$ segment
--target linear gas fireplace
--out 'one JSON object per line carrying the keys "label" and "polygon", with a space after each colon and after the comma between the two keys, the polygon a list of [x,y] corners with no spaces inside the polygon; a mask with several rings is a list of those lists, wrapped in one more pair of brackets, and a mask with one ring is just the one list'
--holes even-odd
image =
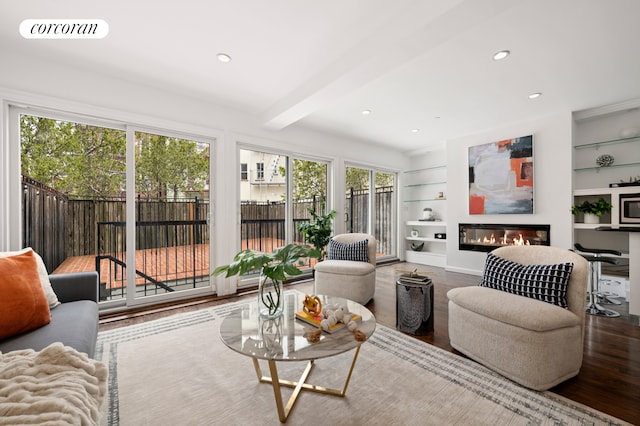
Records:
{"label": "linear gas fireplace", "polygon": [[496,224],[461,224],[459,226],[459,249],[473,251],[489,252],[496,248],[506,245],[550,245],[550,225]]}

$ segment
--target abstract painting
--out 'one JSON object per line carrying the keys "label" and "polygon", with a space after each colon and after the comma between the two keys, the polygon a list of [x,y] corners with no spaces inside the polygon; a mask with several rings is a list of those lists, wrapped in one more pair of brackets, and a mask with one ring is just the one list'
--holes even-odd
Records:
{"label": "abstract painting", "polygon": [[534,183],[533,168],[533,135],[519,137],[481,145],[469,147],[469,214],[533,214]]}

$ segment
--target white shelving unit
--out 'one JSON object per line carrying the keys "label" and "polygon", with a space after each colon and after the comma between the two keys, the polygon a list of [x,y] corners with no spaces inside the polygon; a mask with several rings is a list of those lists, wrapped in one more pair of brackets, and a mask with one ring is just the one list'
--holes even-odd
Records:
{"label": "white shelving unit", "polygon": [[620,194],[631,194],[640,193],[640,186],[628,186],[624,187],[580,189],[573,190],[573,200],[574,204],[579,204],[585,200],[595,201],[602,197],[612,204],[612,209],[610,214],[601,215],[600,223],[596,224],[583,224],[581,216],[575,217],[573,226],[574,230],[594,230],[598,227],[603,226],[610,226],[614,227],[625,226],[635,226],[627,224],[620,224]]}
{"label": "white shelving unit", "polygon": [[[436,233],[446,235],[447,179],[446,152],[444,146],[412,157],[410,169],[405,171],[401,174],[402,201],[404,225],[402,229],[405,258],[408,262],[441,267],[446,267],[446,239],[435,238]],[[432,221],[419,220],[425,218],[423,214],[425,208],[430,208],[436,220]],[[421,251],[412,250],[412,244],[424,244]],[[411,236],[411,230],[417,230],[418,236]]]}
{"label": "white shelving unit", "polygon": [[[615,228],[630,226],[626,224],[620,224],[620,194],[640,193],[640,186],[626,186],[610,187],[610,184],[634,181],[640,174],[640,137],[637,126],[640,119],[640,109],[624,106],[617,110],[606,109],[575,115],[573,166],[573,203],[578,204],[585,200],[596,201],[601,197],[610,202],[613,206],[610,214],[601,216],[599,225],[585,224],[580,216],[573,218],[574,241],[586,247],[614,249],[623,252],[622,258],[628,258],[629,268],[629,314],[640,315],[640,264],[637,259],[640,254],[640,233],[634,232],[596,231],[599,226]],[[599,165],[599,158],[605,154],[613,159],[612,163],[606,166]]]}
{"label": "white shelving unit", "polygon": [[[407,221],[405,226],[406,232],[407,249],[405,255],[407,262],[444,267],[446,266],[446,239],[435,238],[435,233],[441,233],[446,235],[446,222],[440,221]],[[420,251],[413,251],[410,246],[414,243],[424,243],[424,248]],[[419,232],[417,237],[411,237],[411,231],[415,229]]]}
{"label": "white shelving unit", "polygon": [[[635,136],[633,137],[621,138],[577,145],[574,146],[574,149],[579,151],[584,150],[591,149],[597,154],[602,153],[599,152],[601,147],[608,147],[612,149],[614,145],[627,144],[640,144],[640,136]],[[624,156],[622,161],[614,159],[614,163],[608,166],[603,167],[596,164],[574,168],[575,172],[593,171],[597,172],[606,169],[625,167],[635,167],[636,169],[640,169],[640,159],[635,156]],[[639,150],[638,146],[630,148],[634,150]],[[623,151],[618,151],[625,153],[626,149]],[[625,148],[623,147],[615,147],[618,148]]]}

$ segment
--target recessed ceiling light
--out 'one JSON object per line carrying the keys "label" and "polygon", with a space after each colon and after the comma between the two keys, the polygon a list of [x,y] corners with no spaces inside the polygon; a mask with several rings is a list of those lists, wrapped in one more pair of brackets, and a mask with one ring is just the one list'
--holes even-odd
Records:
{"label": "recessed ceiling light", "polygon": [[411,130],[411,132],[416,133],[417,133],[421,130],[417,128],[415,128]]}
{"label": "recessed ceiling light", "polygon": [[510,55],[510,51],[508,50],[504,50],[497,52],[493,55],[493,59],[497,61],[500,60],[504,59]]}
{"label": "recessed ceiling light", "polygon": [[371,114],[371,110],[367,109],[361,111],[362,115],[367,115]]}
{"label": "recessed ceiling light", "polygon": [[231,57],[227,54],[223,53],[218,53],[217,55],[217,59],[222,62],[225,63],[227,63],[231,61]]}
{"label": "recessed ceiling light", "polygon": [[534,93],[533,93],[529,95],[528,96],[529,99],[534,99],[540,97],[542,93],[538,92]]}

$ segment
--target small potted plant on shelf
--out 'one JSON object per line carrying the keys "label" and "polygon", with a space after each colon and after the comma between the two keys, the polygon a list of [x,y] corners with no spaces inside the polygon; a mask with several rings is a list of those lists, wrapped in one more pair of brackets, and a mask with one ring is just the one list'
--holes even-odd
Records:
{"label": "small potted plant on shelf", "polygon": [[600,220],[600,216],[611,211],[613,205],[603,198],[601,198],[597,201],[593,202],[586,200],[581,203],[572,206],[572,211],[573,215],[578,216],[581,212],[584,216],[584,223],[591,224],[597,224]]}
{"label": "small potted plant on shelf", "polygon": [[290,244],[277,249],[271,253],[267,253],[246,249],[236,254],[232,263],[217,267],[211,274],[215,276],[225,273],[227,278],[253,271],[260,271],[258,287],[258,303],[260,316],[270,318],[281,316],[284,306],[284,298],[282,294],[282,286],[287,277],[302,274],[298,266],[303,264],[301,259],[318,256],[317,249],[304,245]]}

